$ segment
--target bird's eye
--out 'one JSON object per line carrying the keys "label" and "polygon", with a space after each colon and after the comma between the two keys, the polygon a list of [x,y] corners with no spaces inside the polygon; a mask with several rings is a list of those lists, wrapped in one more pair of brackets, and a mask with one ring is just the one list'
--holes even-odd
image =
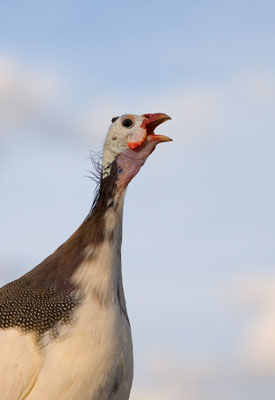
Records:
{"label": "bird's eye", "polygon": [[125,119],[124,121],[123,119],[122,125],[125,127],[129,128],[133,125],[133,121],[130,119]]}
{"label": "bird's eye", "polygon": [[120,117],[113,117],[111,120],[112,124],[113,123]]}

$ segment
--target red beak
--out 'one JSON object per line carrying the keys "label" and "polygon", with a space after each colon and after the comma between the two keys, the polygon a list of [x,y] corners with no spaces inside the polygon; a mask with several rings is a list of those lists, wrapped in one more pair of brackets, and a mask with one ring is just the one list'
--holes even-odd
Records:
{"label": "red beak", "polygon": [[147,140],[152,141],[156,141],[160,143],[163,142],[172,141],[172,139],[166,136],[162,135],[156,135],[154,134],[154,130],[157,126],[166,121],[171,119],[171,117],[166,114],[162,113],[155,113],[153,114],[146,114],[142,115],[144,118],[141,127],[145,128],[147,132]]}
{"label": "red beak", "polygon": [[138,148],[146,141],[153,141],[157,144],[163,142],[172,141],[172,139],[166,136],[162,135],[155,135],[154,130],[157,126],[166,121],[171,119],[167,114],[161,113],[156,113],[152,114],[146,114],[142,115],[143,119],[141,126],[142,129],[143,130],[129,140],[128,141],[128,145],[130,149],[134,150]]}

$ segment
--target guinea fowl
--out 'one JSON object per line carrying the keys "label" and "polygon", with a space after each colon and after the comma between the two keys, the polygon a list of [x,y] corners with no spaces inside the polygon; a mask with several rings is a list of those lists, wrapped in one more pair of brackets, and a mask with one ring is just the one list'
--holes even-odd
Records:
{"label": "guinea fowl", "polygon": [[138,172],[158,143],[170,141],[169,137],[154,134],[154,128],[171,117],[165,114],[157,113],[141,115],[125,115],[114,118],[108,131],[104,147],[100,183],[92,208],[86,219],[73,235],[52,254],[40,264],[20,278],[0,288],[0,400],[125,400],[129,399],[133,375],[133,358],[131,332],[122,284],[121,261],[122,222],[124,196],[127,185]]}

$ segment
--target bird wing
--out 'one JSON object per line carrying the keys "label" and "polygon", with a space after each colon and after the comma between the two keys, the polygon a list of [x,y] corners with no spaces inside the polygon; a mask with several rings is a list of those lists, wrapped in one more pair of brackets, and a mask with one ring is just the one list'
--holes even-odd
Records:
{"label": "bird wing", "polygon": [[32,388],[36,380],[40,370],[41,362],[41,358],[33,334],[30,333],[26,334],[21,333],[18,329],[12,329],[5,330],[0,330],[0,376],[1,400],[24,400]]}

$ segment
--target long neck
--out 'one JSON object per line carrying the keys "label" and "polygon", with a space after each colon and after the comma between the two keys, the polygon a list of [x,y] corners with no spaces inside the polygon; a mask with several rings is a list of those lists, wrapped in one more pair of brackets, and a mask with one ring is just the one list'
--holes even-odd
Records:
{"label": "long neck", "polygon": [[86,243],[83,252],[84,258],[81,264],[77,270],[73,275],[73,280],[82,290],[86,296],[92,295],[101,304],[116,301],[117,297],[124,304],[124,296],[122,287],[121,264],[122,219],[123,215],[124,193],[117,190],[117,166],[114,165],[110,175],[102,180],[95,202],[89,215],[80,228],[80,231],[85,232],[84,238]]}

